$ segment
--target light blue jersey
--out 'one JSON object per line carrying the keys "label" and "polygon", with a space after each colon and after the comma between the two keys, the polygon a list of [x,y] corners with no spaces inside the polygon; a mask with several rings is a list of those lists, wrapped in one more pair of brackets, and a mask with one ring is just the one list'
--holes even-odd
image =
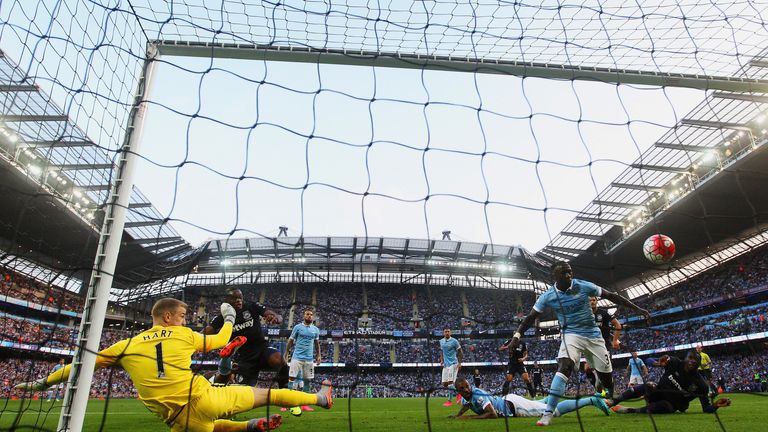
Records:
{"label": "light blue jersey", "polygon": [[511,417],[514,415],[502,397],[492,395],[483,389],[473,388],[471,400],[468,401],[462,397],[462,405],[467,406],[471,410],[477,414],[482,414],[484,411],[486,406],[490,404],[494,409],[499,417]]}
{"label": "light blue jersey", "polygon": [[564,292],[558,290],[553,286],[540,295],[532,309],[542,313],[549,309],[553,309],[564,332],[591,338],[601,338],[601,333],[595,322],[594,315],[589,302],[589,296],[601,296],[603,290],[598,286],[590,282],[577,279],[573,279],[571,287]]}
{"label": "light blue jersey", "polygon": [[315,357],[314,354],[315,341],[319,338],[320,332],[318,328],[312,324],[308,325],[301,323],[294,326],[290,338],[294,340],[295,344],[295,348],[293,354],[294,359],[306,361],[313,361]]}
{"label": "light blue jersey", "polygon": [[460,348],[460,344],[456,338],[450,337],[449,339],[441,338],[440,341],[440,347],[442,351],[443,355],[443,360],[445,367],[447,367],[458,363],[457,356],[457,352]]}
{"label": "light blue jersey", "polygon": [[59,370],[64,368],[66,366],[62,364],[56,364],[53,368],[51,373],[53,373]]}
{"label": "light blue jersey", "polygon": [[631,358],[629,361],[630,370],[630,374],[633,376],[641,376],[642,374],[643,361],[640,359]]}

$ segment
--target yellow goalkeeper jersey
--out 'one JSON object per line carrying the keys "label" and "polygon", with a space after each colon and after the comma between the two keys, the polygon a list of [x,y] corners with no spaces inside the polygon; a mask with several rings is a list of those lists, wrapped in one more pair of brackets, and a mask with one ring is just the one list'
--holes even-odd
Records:
{"label": "yellow goalkeeper jersey", "polygon": [[701,361],[700,365],[698,369],[701,370],[706,370],[710,369],[711,365],[711,360],[707,353],[701,352],[700,353]]}
{"label": "yellow goalkeeper jersey", "polygon": [[[203,335],[186,327],[168,326],[155,326],[129,339],[122,340],[98,353],[96,367],[105,367],[119,364],[130,376],[138,392],[140,400],[146,405],[148,409],[166,421],[170,420],[184,405],[198,398],[210,387],[210,383],[202,376],[193,374],[191,370],[191,357],[194,352],[221,348],[228,342],[232,328],[231,322],[226,324],[217,335]],[[68,377],[70,369],[70,365],[48,377],[48,384],[54,384]]]}

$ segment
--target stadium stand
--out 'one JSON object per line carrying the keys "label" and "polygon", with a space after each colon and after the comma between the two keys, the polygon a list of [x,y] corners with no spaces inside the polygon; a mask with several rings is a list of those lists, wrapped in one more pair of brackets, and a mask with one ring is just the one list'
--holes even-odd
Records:
{"label": "stadium stand", "polygon": [[[418,330],[418,317],[439,334],[443,325],[467,333],[457,335],[464,348],[464,363],[480,367],[485,387],[496,391],[501,388],[506,354],[497,351],[506,339],[486,330],[503,332],[512,328],[515,318],[530,307],[534,298],[531,292],[500,292],[476,289],[453,290],[449,288],[414,286],[360,285],[350,291],[348,285],[309,285],[298,289],[276,286],[242,290],[248,300],[264,302],[284,316],[283,326],[272,328],[277,334],[306,307],[316,308],[321,329],[341,331],[337,334],[327,333],[320,344],[324,363],[318,370],[319,376],[333,378],[342,387],[354,385],[353,397],[367,397],[367,387],[371,387],[373,397],[414,396],[422,394],[438,378],[436,337],[392,337],[382,332],[373,338],[354,337],[358,317],[371,316],[373,329],[390,331]],[[706,341],[722,341],[713,344],[713,377],[721,378],[723,391],[765,391],[765,381],[768,376],[768,352],[763,345],[721,342],[727,338],[764,333],[768,335],[768,302],[754,300],[763,296],[768,276],[768,252],[764,247],[734,262],[726,264],[666,290],[653,298],[639,299],[645,304],[654,306],[658,323],[649,328],[633,325],[632,317],[620,317],[628,327],[621,337],[622,347],[616,353],[617,391],[625,385],[622,366],[631,350],[642,350],[644,358],[661,355],[656,350]],[[35,305],[61,303],[61,308],[73,307],[78,297],[43,285],[4,268],[3,295],[30,303],[13,307],[29,309],[15,314],[8,310],[0,315],[0,333],[3,343],[0,373],[4,378],[2,390],[7,397],[15,397],[9,386],[21,376],[40,375],[51,369],[57,357],[69,356],[77,334],[76,323],[57,323],[52,313],[47,321]],[[95,397],[129,397],[135,397],[135,391],[124,372],[98,371],[90,394]],[[188,294],[185,299],[190,305],[189,325],[200,327],[215,316],[221,296]],[[560,342],[556,339],[535,340],[529,340],[529,364],[536,360],[545,367],[545,383],[553,372],[552,359]],[[103,332],[101,346],[105,347],[144,328],[146,322],[112,322]],[[212,370],[218,359],[217,353],[198,354],[194,359],[200,371]],[[576,386],[589,386],[583,377],[571,383],[570,392],[575,393]],[[271,339],[276,346],[283,347],[285,333]],[[23,359],[33,350],[40,360]],[[349,371],[351,364],[363,367],[362,372]],[[270,375],[264,373],[264,385],[270,385]],[[695,308],[686,306],[693,302],[707,306]],[[392,364],[411,365],[392,369]],[[53,303],[44,297],[53,293]],[[668,311],[677,306],[683,306],[680,311]],[[657,378],[654,371],[648,379]],[[721,301],[724,293],[729,301]],[[711,300],[718,307],[709,307]],[[524,388],[515,388],[522,395]]]}

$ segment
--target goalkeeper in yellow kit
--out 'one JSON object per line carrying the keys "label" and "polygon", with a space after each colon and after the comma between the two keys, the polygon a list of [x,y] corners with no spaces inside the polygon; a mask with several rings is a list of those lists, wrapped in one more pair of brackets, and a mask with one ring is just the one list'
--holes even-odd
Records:
{"label": "goalkeeper in yellow kit", "polygon": [[[207,432],[261,431],[278,427],[283,420],[278,413],[270,417],[239,422],[225,420],[233,415],[266,405],[289,407],[312,404],[327,408],[332,408],[331,383],[325,380],[319,392],[313,394],[285,389],[267,389],[245,386],[213,386],[203,376],[193,374],[191,370],[191,355],[195,352],[205,352],[224,347],[230,338],[236,313],[233,307],[225,302],[220,308],[225,322],[218,334],[206,336],[184,327],[187,305],[177,299],[165,298],[157,301],[152,308],[153,327],[131,338],[120,341],[98,353],[95,367],[100,368],[119,365],[127,371],[137,389],[140,399],[150,411],[162,418],[172,431]],[[39,391],[68,380],[71,364],[42,379],[17,385],[17,389]]]}

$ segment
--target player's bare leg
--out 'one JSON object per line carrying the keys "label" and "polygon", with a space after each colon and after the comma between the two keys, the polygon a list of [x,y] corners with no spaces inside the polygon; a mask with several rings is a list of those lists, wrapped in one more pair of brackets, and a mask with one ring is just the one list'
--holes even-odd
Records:
{"label": "player's bare leg", "polygon": [[289,379],[289,367],[285,360],[283,356],[280,352],[275,352],[268,357],[267,363],[269,367],[277,372],[276,380],[279,388],[283,389],[287,388]]}
{"label": "player's bare leg", "polygon": [[531,399],[535,399],[536,395],[536,391],[534,388],[531,380],[528,373],[524,372],[521,376],[521,377],[525,383]]}

